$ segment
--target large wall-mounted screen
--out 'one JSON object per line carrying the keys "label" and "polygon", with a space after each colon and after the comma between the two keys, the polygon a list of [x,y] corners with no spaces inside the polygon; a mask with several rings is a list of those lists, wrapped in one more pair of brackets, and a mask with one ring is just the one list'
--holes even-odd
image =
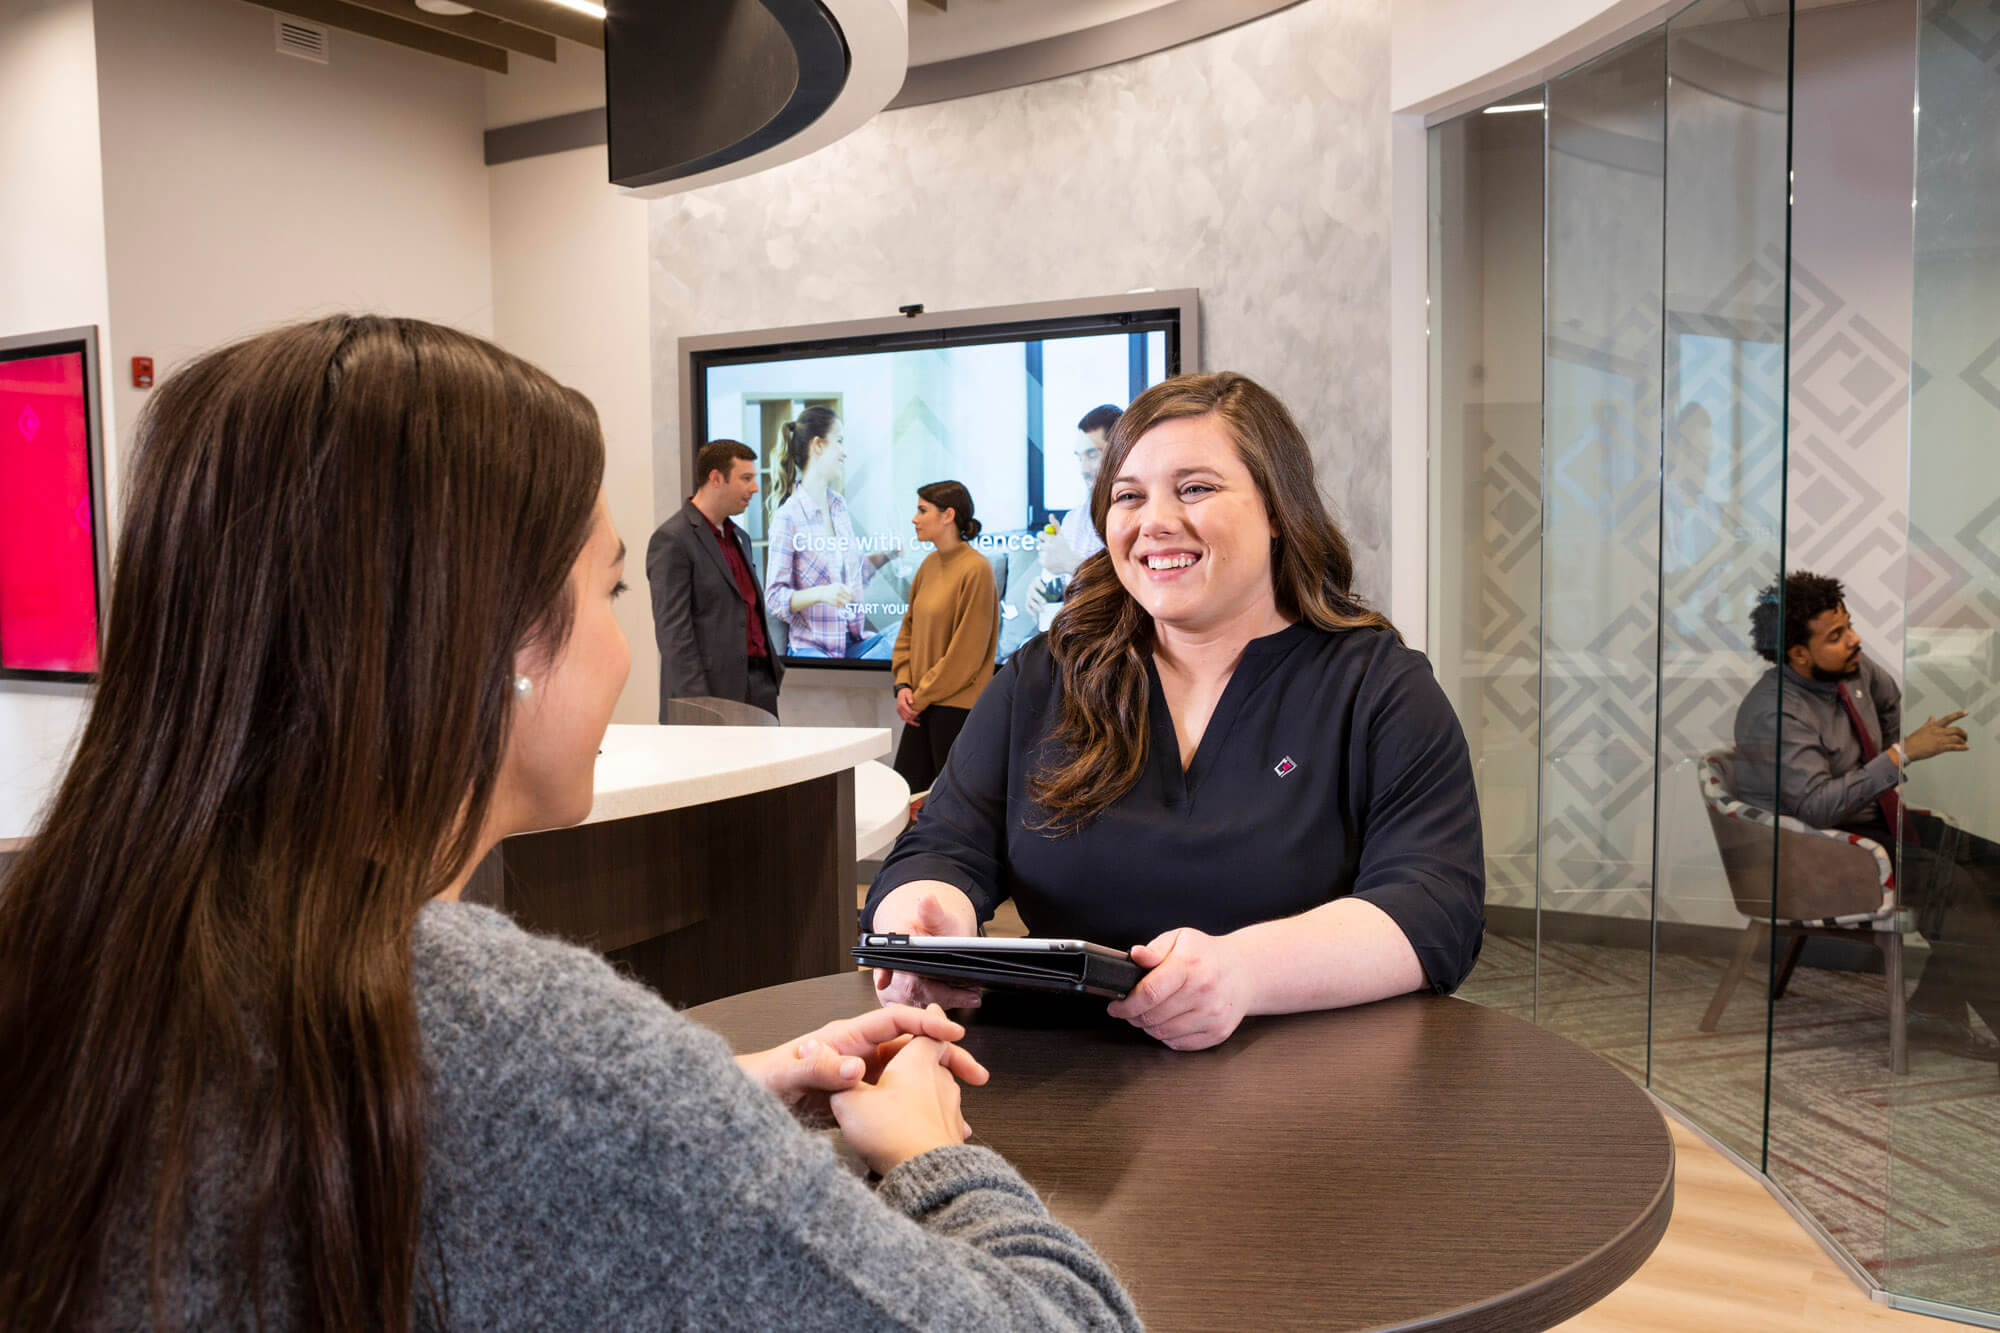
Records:
{"label": "large wall-mounted screen", "polygon": [[0,342],[0,679],[89,679],[98,669],[100,581],[98,530],[101,505],[93,346],[88,336],[51,335],[45,340],[15,338]]}
{"label": "large wall-mounted screen", "polygon": [[[952,479],[968,487],[983,529],[974,542],[992,563],[1000,594],[999,659],[1003,660],[1054,617],[1073,558],[1100,548],[1088,515],[1088,489],[1101,455],[1102,435],[1079,430],[1079,423],[1106,406],[1119,412],[1146,387],[1181,370],[1181,313],[1168,309],[1067,320],[745,347],[693,354],[694,445],[718,438],[739,439],[757,452],[760,494],[738,521],[748,533],[775,635],[790,665],[887,666],[900,628],[912,576],[931,548],[916,541],[910,525],[920,485]],[[809,429],[830,433],[807,467],[787,455],[787,442]],[[843,593],[815,602],[793,594],[833,586]]]}

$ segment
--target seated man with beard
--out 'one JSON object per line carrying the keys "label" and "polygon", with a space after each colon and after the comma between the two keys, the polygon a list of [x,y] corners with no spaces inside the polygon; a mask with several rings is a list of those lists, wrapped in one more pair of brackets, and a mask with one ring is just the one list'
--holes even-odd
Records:
{"label": "seated man with beard", "polygon": [[1990,948],[2000,931],[2000,895],[1995,894],[1995,846],[1960,831],[1950,844],[1960,849],[1948,864],[1938,864],[1947,826],[1926,812],[1901,809],[1898,792],[1905,766],[1969,747],[1961,712],[1927,720],[1905,737],[1901,735],[1900,688],[1886,670],[1865,655],[1846,608],[1840,581],[1799,570],[1762,591],[1751,618],[1754,646],[1773,666],[1751,689],[1735,716],[1736,797],[1752,805],[1868,838],[1895,854],[1900,828],[1902,905],[1913,910],[1932,951],[1908,1008],[1907,1031],[1911,1042],[1982,1060],[2000,1060],[2000,1046],[1973,1031],[1965,1012],[1969,1001],[1990,1029],[2000,1030],[2000,988],[1996,987]]}

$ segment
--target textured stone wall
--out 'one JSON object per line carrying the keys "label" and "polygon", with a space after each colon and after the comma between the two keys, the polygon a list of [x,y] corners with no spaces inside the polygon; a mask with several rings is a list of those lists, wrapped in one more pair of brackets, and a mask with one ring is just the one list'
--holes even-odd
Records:
{"label": "textured stone wall", "polygon": [[656,511],[664,518],[683,496],[676,341],[680,336],[885,315],[909,301],[944,310],[1118,293],[1137,287],[1200,288],[1204,337],[1200,366],[1244,371],[1286,400],[1313,441],[1323,488],[1355,545],[1361,590],[1379,604],[1388,593],[1388,0],[1309,0],[1202,41],[1099,71],[964,100],[889,112],[848,138],[795,164],[650,204]]}

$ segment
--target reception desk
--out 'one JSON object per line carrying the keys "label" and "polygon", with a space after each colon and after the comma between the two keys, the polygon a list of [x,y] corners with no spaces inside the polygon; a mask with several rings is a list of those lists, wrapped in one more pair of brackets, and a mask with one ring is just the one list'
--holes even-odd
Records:
{"label": "reception desk", "polygon": [[889,752],[891,734],[883,729],[613,725],[607,732],[596,770],[596,797],[588,819],[576,827],[510,837],[481,865],[465,897],[501,908],[530,930],[556,934],[597,950],[680,1006],[846,968],[855,928],[855,768]]}

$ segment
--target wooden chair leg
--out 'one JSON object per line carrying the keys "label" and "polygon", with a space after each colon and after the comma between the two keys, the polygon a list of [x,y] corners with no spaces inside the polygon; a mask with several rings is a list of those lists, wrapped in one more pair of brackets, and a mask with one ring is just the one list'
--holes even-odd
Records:
{"label": "wooden chair leg", "polygon": [[1807,941],[1805,934],[1791,934],[1789,946],[1774,978],[1772,996],[1773,1000],[1783,998],[1790,980]]}
{"label": "wooden chair leg", "polygon": [[1701,1032],[1714,1032],[1734,990],[1740,982],[1757,951],[1770,938],[1770,927],[1763,922],[1753,921],[1747,925],[1734,957],[1722,976],[1710,1005],[1698,1026]]}
{"label": "wooden chair leg", "polygon": [[1903,938],[1901,932],[1893,930],[1878,932],[1878,940],[1883,950],[1889,1006],[1891,1068],[1895,1075],[1904,1075],[1908,1072],[1903,959]]}

